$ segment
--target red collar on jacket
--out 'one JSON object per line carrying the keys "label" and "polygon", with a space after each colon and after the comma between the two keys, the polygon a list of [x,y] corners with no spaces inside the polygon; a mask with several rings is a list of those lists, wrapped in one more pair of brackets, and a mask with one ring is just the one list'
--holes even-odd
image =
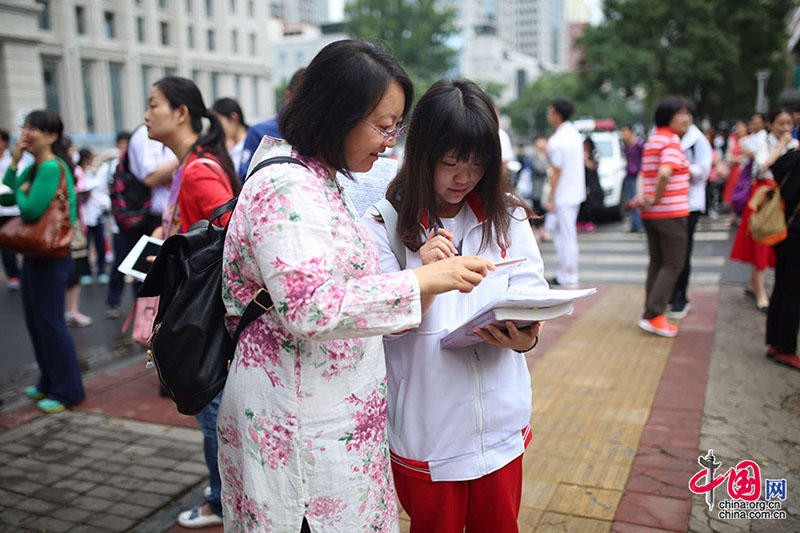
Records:
{"label": "red collar on jacket", "polygon": [[[471,209],[476,217],[479,223],[484,222],[485,218],[482,203],[476,191],[472,190],[467,194],[466,199],[468,205]],[[430,229],[429,215],[426,210],[422,210],[420,214],[421,223],[426,230]]]}

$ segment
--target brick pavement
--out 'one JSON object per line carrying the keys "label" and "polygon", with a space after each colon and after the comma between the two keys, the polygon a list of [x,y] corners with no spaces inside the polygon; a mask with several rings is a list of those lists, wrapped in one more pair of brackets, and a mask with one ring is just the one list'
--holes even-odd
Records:
{"label": "brick pavement", "polygon": [[[611,286],[577,305],[575,316],[549,323],[540,346],[528,356],[534,390],[532,425],[535,437],[525,456],[523,499],[519,521],[521,531],[606,531],[685,530],[689,517],[690,501],[683,474],[695,465],[709,351],[717,289],[698,289],[693,292],[693,310],[685,320],[683,331],[674,341],[645,334],[636,328],[643,290],[638,287]],[[0,481],[0,531],[46,530],[51,531],[185,531],[173,523],[177,511],[196,498],[205,481],[200,435],[192,418],[179,416],[170,401],[158,397],[155,375],[138,360],[87,382],[88,399],[75,409],[56,415],[41,416],[29,406],[0,417],[0,461],[9,464]],[[408,520],[403,519],[400,530],[408,531]]]}

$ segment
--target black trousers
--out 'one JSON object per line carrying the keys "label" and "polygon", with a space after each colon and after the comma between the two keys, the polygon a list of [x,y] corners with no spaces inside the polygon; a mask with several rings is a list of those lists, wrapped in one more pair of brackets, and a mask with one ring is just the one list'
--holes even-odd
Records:
{"label": "black trousers", "polygon": [[800,324],[800,234],[790,234],[788,238],[774,247],[776,256],[775,282],[770,300],[767,322],[766,335],[766,341],[769,346],[773,346],[782,354],[792,355],[797,353],[798,328]]}
{"label": "black trousers", "polygon": [[698,211],[693,211],[689,213],[687,224],[688,236],[686,256],[684,267],[675,285],[670,301],[670,307],[682,309],[685,304],[688,303],[688,287],[691,270],[691,256],[693,249],[694,236],[699,219],[702,213]]}

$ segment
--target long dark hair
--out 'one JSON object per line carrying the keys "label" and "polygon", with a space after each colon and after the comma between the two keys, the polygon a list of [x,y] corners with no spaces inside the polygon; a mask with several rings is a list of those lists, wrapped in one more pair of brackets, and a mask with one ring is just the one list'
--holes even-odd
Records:
{"label": "long dark hair", "polygon": [[468,80],[439,80],[418,100],[409,127],[403,164],[394,180],[389,185],[386,196],[398,211],[398,233],[405,245],[416,252],[423,243],[420,228],[420,212],[427,212],[430,221],[441,222],[434,185],[436,167],[440,159],[453,149],[458,162],[478,160],[485,166],[485,173],[474,189],[481,201],[485,220],[480,248],[484,249],[494,238],[499,246],[507,248],[510,244],[509,228],[510,224],[509,209],[521,206],[529,217],[534,215],[525,202],[514,194],[511,183],[503,174],[498,120],[492,100],[477,84]]}
{"label": "long dark hair", "polygon": [[[241,183],[225,146],[225,138],[222,126],[218,118],[210,110],[205,107],[201,93],[192,80],[175,76],[167,76],[157,81],[154,85],[162,92],[172,108],[176,109],[183,105],[187,107],[190,116],[192,129],[199,137],[191,149],[200,157],[207,154],[212,156],[219,161],[227,176],[234,195],[238,195],[241,189]],[[202,118],[207,118],[210,122],[210,129],[202,135]]]}
{"label": "long dark hair", "polygon": [[220,115],[227,117],[228,119],[232,119],[233,114],[236,113],[239,123],[247,129],[249,129],[244,117],[244,114],[239,104],[234,98],[221,98],[215,101],[212,106],[212,110]]}
{"label": "long dark hair", "polygon": [[[69,140],[63,133],[64,126],[60,116],[52,110],[47,109],[45,110],[36,110],[30,113],[26,118],[24,124],[28,127],[36,129],[45,133],[56,134],[57,138],[51,145],[52,152],[66,163],[71,173],[75,171],[75,166],[69,154]],[[37,167],[35,162],[30,170],[31,181],[35,178]]]}
{"label": "long dark hair", "polygon": [[297,149],[301,155],[319,157],[322,161],[338,170],[349,173],[343,145],[346,134],[375,109],[391,82],[396,81],[401,87],[405,96],[404,117],[408,113],[413,97],[413,86],[407,74],[391,54],[371,43],[352,40],[340,40],[327,45],[316,55],[301,76],[299,84],[280,115],[279,128],[286,141]]}

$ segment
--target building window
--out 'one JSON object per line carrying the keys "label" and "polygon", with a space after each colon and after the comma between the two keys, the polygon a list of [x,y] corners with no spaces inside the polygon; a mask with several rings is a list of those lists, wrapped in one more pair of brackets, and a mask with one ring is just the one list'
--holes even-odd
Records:
{"label": "building window", "polygon": [[148,105],[150,86],[150,82],[152,67],[146,65],[142,65],[141,68],[142,90],[143,91],[144,103],[146,109]]}
{"label": "building window", "polygon": [[213,15],[213,0],[205,0],[205,6],[206,16],[208,17],[212,17]]}
{"label": "building window", "polygon": [[219,97],[219,74],[216,72],[211,72],[211,91],[212,101],[216,101]]}
{"label": "building window", "polygon": [[207,48],[210,52],[215,50],[215,35],[214,30],[209,29],[208,31],[207,29]]}
{"label": "building window", "polygon": [[83,86],[83,91],[85,112],[87,132],[92,133],[96,132],[96,127],[94,115],[93,100],[92,73],[92,64],[88,61],[83,60],[81,63],[81,75]]}
{"label": "building window", "polygon": [[163,46],[167,46],[170,44],[169,33],[169,23],[162,21],[160,24],[160,33],[161,43]]}
{"label": "building window", "polygon": [[254,16],[254,4],[253,0],[249,0],[247,4],[247,9],[249,18]]}
{"label": "building window", "polygon": [[249,41],[250,55],[255,56],[256,54],[256,37],[255,33],[250,33],[249,36]]}
{"label": "building window", "polygon": [[48,57],[42,57],[43,78],[45,89],[45,103],[47,108],[60,114],[59,87],[58,64],[57,59]]}
{"label": "building window", "polygon": [[114,131],[121,131],[124,127],[124,119],[123,111],[124,107],[122,91],[122,71],[123,65],[118,63],[109,63],[109,71],[113,120]]}
{"label": "building window", "polygon": [[194,29],[191,25],[187,27],[187,46],[190,48],[194,48]]}
{"label": "building window", "polygon": [[241,75],[237,74],[236,74],[234,78],[234,92],[237,99],[241,99]]}
{"label": "building window", "polygon": [[232,30],[231,34],[231,38],[232,48],[233,53],[238,53],[238,34],[237,30]]}
{"label": "building window", "polygon": [[144,24],[144,19],[141,17],[136,17],[136,29],[137,41],[141,43],[145,41]]}
{"label": "building window", "polygon": [[116,38],[115,16],[113,12],[106,11],[104,14],[104,24],[105,38],[112,39]]}
{"label": "building window", "polygon": [[168,9],[168,0],[159,0],[158,4],[160,9],[164,10]]}
{"label": "building window", "polygon": [[82,6],[75,6],[76,28],[77,34],[81,35],[85,35],[86,31],[85,18],[85,8]]}
{"label": "building window", "polygon": [[185,3],[185,8],[187,13],[192,13],[193,7],[193,0],[186,0]]}
{"label": "building window", "polygon": [[200,71],[197,69],[192,69],[191,72],[191,78],[194,83],[199,86]]}
{"label": "building window", "polygon": [[230,0],[230,11],[231,13],[235,13],[236,9],[236,1],[234,0]]}
{"label": "building window", "polygon": [[164,72],[165,76],[176,76],[177,72],[176,68],[174,67],[165,67]]}
{"label": "building window", "polygon": [[45,30],[51,30],[50,0],[37,0],[37,3],[43,8],[39,14],[38,21],[39,28]]}

